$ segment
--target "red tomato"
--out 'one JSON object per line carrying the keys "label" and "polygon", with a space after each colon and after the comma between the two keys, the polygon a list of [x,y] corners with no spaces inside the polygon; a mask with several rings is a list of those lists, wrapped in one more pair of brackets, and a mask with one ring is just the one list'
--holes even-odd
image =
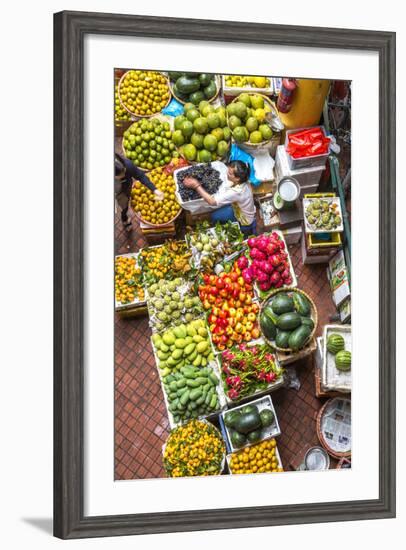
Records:
{"label": "red tomato", "polygon": [[215,283],[218,290],[219,289],[223,289],[225,285],[224,284],[224,283],[223,279],[219,278],[218,278]]}
{"label": "red tomato", "polygon": [[259,338],[260,334],[260,332],[258,328],[256,326],[251,332],[253,338],[255,339]]}
{"label": "red tomato", "polygon": [[208,317],[208,321],[210,325],[211,325],[216,322],[217,318],[212,312]]}
{"label": "red tomato", "polygon": [[215,286],[210,288],[210,291],[209,291],[212,296],[217,296],[219,293],[219,289]]}
{"label": "red tomato", "polygon": [[227,319],[228,315],[228,311],[222,310],[220,310],[218,315],[220,319]]}
{"label": "red tomato", "polygon": [[217,306],[221,306],[223,302],[222,298],[221,297],[217,297],[215,301],[215,303]]}
{"label": "red tomato", "polygon": [[228,338],[227,335],[223,334],[221,337],[221,343],[225,344],[228,342]]}
{"label": "red tomato", "polygon": [[228,294],[227,290],[224,288],[222,289],[221,289],[219,293],[222,298],[227,298]]}
{"label": "red tomato", "polygon": [[217,277],[214,275],[210,275],[209,278],[209,283],[212,285],[214,285],[216,282]]}
{"label": "red tomato", "polygon": [[237,273],[235,272],[231,272],[230,275],[231,280],[234,282],[236,282],[237,281],[239,277]]}

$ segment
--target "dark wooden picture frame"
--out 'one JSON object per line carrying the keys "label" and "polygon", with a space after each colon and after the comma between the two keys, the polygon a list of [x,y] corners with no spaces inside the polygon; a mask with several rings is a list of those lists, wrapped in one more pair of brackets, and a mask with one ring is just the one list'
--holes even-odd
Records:
{"label": "dark wooden picture frame", "polygon": [[[321,28],[94,13],[62,12],[54,15],[54,321],[54,535],[63,539],[74,538],[171,532],[384,518],[395,517],[395,229],[395,33],[328,28]],[[246,43],[375,51],[379,53],[379,104],[380,154],[379,159],[380,199],[379,230],[380,239],[379,292],[380,331],[379,354],[380,375],[379,430],[379,499],[371,500],[257,507],[86,517],[83,510],[84,475],[83,470],[84,437],[83,432],[83,350],[85,345],[83,331],[83,240],[84,226],[83,203],[84,180],[83,161],[83,41],[87,34],[116,35]]]}

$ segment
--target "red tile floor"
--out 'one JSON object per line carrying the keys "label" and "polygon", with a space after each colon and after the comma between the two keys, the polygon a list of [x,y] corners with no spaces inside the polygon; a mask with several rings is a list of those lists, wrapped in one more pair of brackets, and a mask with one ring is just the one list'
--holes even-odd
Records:
{"label": "red tile floor", "polygon": [[[147,317],[123,319],[116,315],[115,328],[115,480],[164,477],[161,450],[168,434],[169,427],[161,389],[150,343],[151,334]],[[315,397],[313,361],[309,358],[295,364],[300,383],[300,389],[284,388],[273,393],[272,397],[282,432],[277,441],[283,465],[286,470],[293,463],[298,466],[298,461],[307,447],[318,444],[316,430],[315,415],[325,400]],[[300,245],[294,245],[289,248],[298,282],[298,286],[310,294],[316,303],[319,316],[319,333],[335,312],[326,275],[326,265],[302,265]],[[134,219],[134,231],[128,234],[122,229],[121,222],[116,217],[116,254],[139,250],[146,243]]]}

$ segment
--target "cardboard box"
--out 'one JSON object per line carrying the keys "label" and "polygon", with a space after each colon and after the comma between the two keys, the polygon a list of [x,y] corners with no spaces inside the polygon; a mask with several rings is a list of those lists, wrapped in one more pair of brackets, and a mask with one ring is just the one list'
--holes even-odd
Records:
{"label": "cardboard box", "polygon": [[328,271],[328,275],[333,296],[333,300],[337,307],[341,305],[346,299],[350,297],[350,290],[347,267],[346,266],[344,253],[341,249],[329,262]]}

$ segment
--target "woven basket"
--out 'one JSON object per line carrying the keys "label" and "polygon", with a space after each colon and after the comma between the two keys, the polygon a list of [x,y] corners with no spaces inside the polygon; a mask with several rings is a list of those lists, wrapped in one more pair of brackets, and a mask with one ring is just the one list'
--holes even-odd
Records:
{"label": "woven basket", "polygon": [[[224,444],[224,451],[223,456],[221,461],[220,470],[218,473],[212,475],[220,475],[224,470],[226,462],[226,446],[224,442],[223,437],[219,429],[207,420],[205,419],[198,419],[198,422],[209,424],[219,435]],[[170,433],[162,447],[162,457],[164,457],[165,453],[166,447],[171,436],[172,432],[182,427],[183,426],[177,426],[176,428],[172,429]],[[183,427],[187,425],[189,423],[185,423]],[[184,476],[187,477],[189,476]]]}
{"label": "woven basket", "polygon": [[[171,93],[169,93],[169,96],[167,102],[165,106],[161,108],[161,110],[156,112],[151,115],[143,115],[130,110],[123,102],[121,98],[120,87],[121,89],[121,84],[123,80],[129,71],[126,71],[121,77],[119,81],[118,88],[118,95],[120,102],[123,107],[129,114],[138,118],[150,118],[159,113],[168,105],[171,100]],[[160,74],[165,78],[167,85],[168,91],[171,92],[171,89],[169,84],[169,80],[165,74],[161,72],[158,74]]]}
{"label": "woven basket", "polygon": [[[217,90],[215,94],[212,98],[208,99],[205,99],[206,102],[207,100],[210,104],[211,103],[218,97],[221,87],[221,79],[219,75],[215,75],[215,82]],[[169,85],[170,91],[173,97],[179,102],[184,105],[189,102],[179,98],[174,92],[173,89],[173,84],[169,79]]]}
{"label": "woven basket", "polygon": [[[285,287],[283,288],[276,289],[270,293],[266,300],[262,303],[259,314],[260,318],[264,309],[274,297],[279,293],[283,293],[296,292],[301,294],[310,302],[311,308],[311,317],[314,322],[314,327],[305,344],[299,349],[304,349],[311,341],[315,334],[317,328],[318,320],[318,316],[317,309],[314,302],[307,293],[300,289],[293,287]],[[268,339],[263,333],[260,326],[262,336],[268,343],[271,347],[280,352],[285,353],[294,353],[301,350],[294,350],[290,348],[281,348],[276,346],[275,342]]]}
{"label": "woven basket", "polygon": [[[257,144],[252,143],[248,141],[247,142],[237,143],[237,145],[241,146],[248,152],[251,150],[255,152],[262,149],[266,149],[268,150],[275,146],[276,139],[280,144],[280,136],[276,138],[275,133],[270,140],[263,141]],[[262,97],[265,103],[267,103],[272,110],[278,113],[277,109],[274,103],[264,94],[251,92],[251,93],[245,92],[250,96],[254,95]],[[237,102],[239,100],[239,96],[236,96],[230,104]],[[226,116],[227,118],[227,125],[229,120],[229,116],[227,112]]]}
{"label": "woven basket", "polygon": [[[157,119],[161,121],[162,122],[169,122],[171,129],[172,132],[173,130],[173,117],[172,117],[159,113],[149,117],[149,120]],[[123,156],[132,162],[133,162],[132,159],[128,159],[125,152],[124,145],[124,134],[121,141],[121,145],[122,155]],[[138,169],[144,172],[149,172],[150,170],[142,168],[141,167],[137,165]],[[137,120],[133,121],[131,121],[131,122],[127,129],[129,129],[133,124],[137,122]]]}
{"label": "woven basket", "polygon": [[317,415],[316,422],[316,429],[318,438],[323,448],[327,451],[329,455],[337,459],[346,458],[351,457],[351,451],[345,452],[341,452],[333,450],[327,443],[323,435],[321,428],[321,420],[327,407],[336,399],[349,400],[349,399],[341,397],[333,397],[324,403],[324,404],[319,411]]}

